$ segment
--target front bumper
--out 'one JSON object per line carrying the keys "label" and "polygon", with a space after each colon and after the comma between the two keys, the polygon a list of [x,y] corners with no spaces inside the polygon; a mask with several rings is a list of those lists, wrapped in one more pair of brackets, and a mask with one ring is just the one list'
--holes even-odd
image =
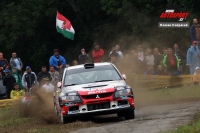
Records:
{"label": "front bumper", "polygon": [[71,106],[68,105],[68,104],[61,107],[63,116],[67,116],[67,117],[80,115],[84,115],[88,114],[93,115],[98,115],[113,114],[119,112],[123,110],[131,109],[135,109],[134,105],[134,101],[130,99],[128,100],[123,100],[107,102],[104,102],[92,104],[80,105],[82,104]]}

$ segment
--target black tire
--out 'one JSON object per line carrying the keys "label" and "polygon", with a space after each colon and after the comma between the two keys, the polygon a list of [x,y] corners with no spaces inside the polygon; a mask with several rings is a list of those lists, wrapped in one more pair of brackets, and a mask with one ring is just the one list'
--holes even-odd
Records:
{"label": "black tire", "polygon": [[124,113],[122,112],[118,112],[117,115],[119,117],[124,117]]}
{"label": "black tire", "polygon": [[133,119],[135,118],[135,114],[134,109],[131,109],[124,111],[124,116],[126,120]]}
{"label": "black tire", "polygon": [[63,116],[61,111],[60,116],[61,122],[62,124],[66,124],[67,123],[67,119],[64,117]]}

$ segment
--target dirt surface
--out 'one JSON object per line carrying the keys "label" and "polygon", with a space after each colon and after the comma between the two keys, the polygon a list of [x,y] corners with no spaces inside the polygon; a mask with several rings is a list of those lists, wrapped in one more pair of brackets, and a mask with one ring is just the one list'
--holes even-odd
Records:
{"label": "dirt surface", "polygon": [[[188,86],[177,88],[170,88],[166,89],[165,86],[168,86],[167,81],[170,80],[166,77],[159,77],[152,79],[147,79],[147,81],[136,76],[131,75],[126,82],[133,88],[135,100],[136,112],[135,110],[136,118],[133,120],[124,120],[124,118],[118,118],[116,114],[112,115],[101,116],[79,119],[81,118],[76,119],[75,122],[70,123],[62,125],[58,116],[54,113],[53,106],[53,101],[52,94],[48,94],[41,92],[34,95],[35,97],[30,105],[26,106],[22,105],[20,101],[12,106],[9,112],[5,115],[0,118],[0,133],[20,133],[47,133],[45,132],[52,133],[70,133],[123,133],[159,133],[167,131],[172,130],[180,126],[188,123],[192,120],[195,113],[200,112],[200,93],[199,86],[195,87]],[[160,88],[158,89],[151,89],[153,88]],[[188,79],[186,76],[184,79]]]}
{"label": "dirt surface", "polygon": [[168,131],[189,123],[193,118],[194,114],[200,111],[200,103],[198,102],[186,102],[188,103],[174,104],[166,105],[152,106],[140,108],[139,110],[136,110],[136,118],[133,120],[129,120],[120,122],[113,124],[109,124],[105,126],[81,129],[77,131],[69,132],[72,133],[159,133]]}

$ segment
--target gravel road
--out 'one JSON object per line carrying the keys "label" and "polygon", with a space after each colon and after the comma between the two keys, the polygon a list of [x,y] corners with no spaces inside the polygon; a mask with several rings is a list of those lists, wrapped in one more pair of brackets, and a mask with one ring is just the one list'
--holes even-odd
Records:
{"label": "gravel road", "polygon": [[147,106],[139,109],[135,111],[136,116],[137,117],[133,120],[122,121],[109,124],[106,125],[101,127],[95,127],[82,129],[75,131],[69,133],[160,133],[176,129],[176,128],[186,124],[190,123],[195,113],[200,112],[200,102],[186,102],[188,103],[162,105],[154,106]]}

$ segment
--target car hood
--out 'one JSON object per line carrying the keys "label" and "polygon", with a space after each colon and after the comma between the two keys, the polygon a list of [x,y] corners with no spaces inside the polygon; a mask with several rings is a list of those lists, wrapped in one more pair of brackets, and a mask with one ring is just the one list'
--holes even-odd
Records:
{"label": "car hood", "polygon": [[115,87],[120,86],[124,86],[124,87],[126,86],[126,82],[123,80],[119,80],[117,81],[110,81],[104,82],[94,83],[84,84],[71,86],[65,87],[64,86],[63,90],[65,93],[76,92],[77,92],[81,95],[99,94],[100,93],[114,92]]}

